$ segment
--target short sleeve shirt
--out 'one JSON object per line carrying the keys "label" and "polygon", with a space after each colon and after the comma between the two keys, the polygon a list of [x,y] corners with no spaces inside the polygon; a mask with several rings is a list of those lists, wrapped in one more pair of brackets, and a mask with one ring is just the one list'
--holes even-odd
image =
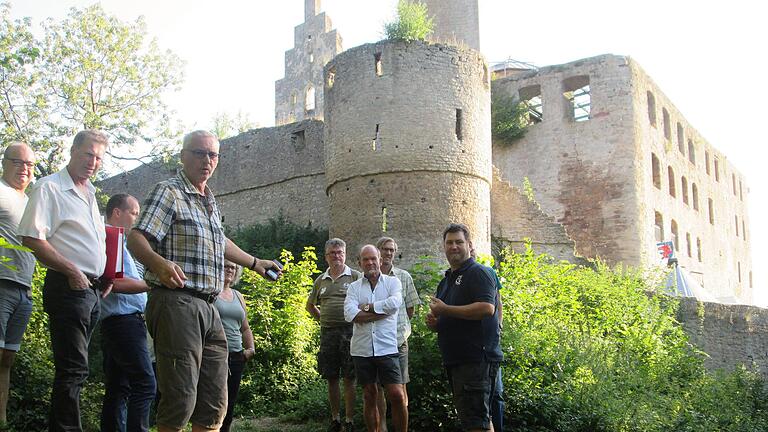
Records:
{"label": "short sleeve shirt", "polygon": [[[0,236],[13,245],[22,245],[17,235],[18,226],[28,200],[27,195],[19,192],[7,184],[4,180],[0,179]],[[0,248],[0,256],[11,259],[7,264],[15,266],[15,271],[0,264],[0,279],[11,280],[30,288],[35,264],[35,259],[32,253],[6,248]]]}
{"label": "short sleeve shirt", "polygon": [[347,294],[347,290],[351,283],[362,277],[361,273],[346,266],[342,274],[334,280],[330,275],[330,269],[321,275],[315,280],[313,288],[309,296],[309,302],[319,307],[321,311],[320,318],[320,323],[321,327],[330,327],[347,326],[351,325],[344,319],[344,302]]}
{"label": "short sleeve shirt", "polygon": [[422,303],[415,288],[413,280],[410,274],[405,270],[393,266],[390,271],[389,275],[397,277],[400,281],[402,286],[402,291],[403,303],[398,312],[397,331],[398,346],[402,345],[409,337],[411,333],[411,326],[410,319],[407,314],[407,308],[412,308]]}
{"label": "short sleeve shirt", "polygon": [[[439,317],[437,326],[438,334],[438,344],[440,348],[444,364],[448,366],[485,361],[500,362],[503,358],[499,343],[500,334],[497,313],[481,320],[468,320],[444,316]],[[448,305],[458,306],[471,304],[477,302],[484,302],[496,305],[497,291],[496,282],[485,268],[470,258],[458,269],[454,271],[447,271],[445,276],[438,285],[436,296]]]}
{"label": "short sleeve shirt", "polygon": [[85,191],[77,188],[66,167],[58,172],[41,179],[34,185],[26,208],[19,225],[18,235],[47,241],[56,251],[90,277],[100,277],[104,272],[106,265],[106,235],[102,217],[99,212],[95,197],[95,187],[87,180]]}
{"label": "short sleeve shirt", "polygon": [[[182,170],[177,176],[158,184],[145,200],[143,211],[134,229],[141,231],[145,236],[156,253],[180,266],[187,277],[185,288],[208,294],[217,294],[223,290],[224,276],[224,255],[226,239],[215,199],[210,189],[206,186],[205,195],[200,194],[191,183]],[[158,276],[148,268],[145,272],[145,279],[150,286],[157,287],[162,285]]]}

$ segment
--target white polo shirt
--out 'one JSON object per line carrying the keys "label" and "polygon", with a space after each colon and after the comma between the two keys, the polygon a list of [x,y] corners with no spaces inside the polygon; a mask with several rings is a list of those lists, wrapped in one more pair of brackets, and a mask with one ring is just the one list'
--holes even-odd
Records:
{"label": "white polo shirt", "polygon": [[88,193],[84,193],[76,187],[66,167],[58,172],[39,180],[32,189],[28,203],[19,225],[18,236],[24,236],[48,241],[55,250],[75,265],[89,277],[98,277],[103,274],[106,264],[105,227],[95,199],[95,189],[89,180],[87,184]]}
{"label": "white polo shirt", "polygon": [[351,322],[361,311],[359,307],[361,304],[372,303],[374,313],[389,315],[381,320],[364,323],[354,323],[350,349],[351,356],[366,357],[376,357],[398,353],[397,335],[398,311],[402,303],[401,283],[397,277],[389,276],[381,274],[373,291],[367,278],[363,276],[351,284],[348,289],[344,305],[344,314],[346,321]]}

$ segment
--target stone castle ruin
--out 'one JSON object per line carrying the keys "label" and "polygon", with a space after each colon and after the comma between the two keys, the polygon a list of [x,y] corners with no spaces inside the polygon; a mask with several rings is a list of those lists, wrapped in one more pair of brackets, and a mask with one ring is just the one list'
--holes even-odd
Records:
{"label": "stone castle ruin", "polygon": [[[719,301],[750,303],[753,290],[746,180],[725,155],[703,139],[635,61],[625,56],[606,55],[540,68],[518,63],[490,68],[479,51],[478,0],[426,0],[437,25],[436,42],[381,41],[342,51],[341,38],[316,0],[305,0],[305,22],[296,27],[294,47],[285,53],[286,76],[275,83],[276,127],[255,129],[222,141],[220,166],[209,183],[217,197],[226,225],[235,227],[264,222],[281,214],[294,223],[328,228],[330,235],[347,240],[351,251],[386,234],[398,240],[401,266],[407,268],[424,254],[442,258],[440,235],[447,222],[465,222],[473,232],[477,252],[490,253],[492,242],[520,248],[529,240],[537,251],[574,262],[589,257],[634,266],[651,266],[659,262],[655,243],[672,240],[680,266]],[[699,347],[711,355],[707,364],[719,368],[742,363],[768,366],[765,309],[711,304],[699,309],[693,301],[682,306],[680,319]],[[530,125],[525,136],[509,144],[493,142],[491,135],[491,94],[499,93],[527,103]],[[105,193],[128,192],[142,200],[156,183],[176,173],[158,161],[99,183]]]}

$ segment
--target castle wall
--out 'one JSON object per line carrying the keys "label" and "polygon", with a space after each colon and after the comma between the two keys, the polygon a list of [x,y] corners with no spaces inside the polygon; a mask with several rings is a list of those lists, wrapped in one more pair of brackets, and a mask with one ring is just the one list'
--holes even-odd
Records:
{"label": "castle wall", "polygon": [[757,366],[764,378],[768,378],[768,353],[765,349],[768,344],[768,309],[741,305],[728,305],[698,302],[693,298],[682,299],[678,313],[678,319],[690,337],[690,342],[709,356],[705,358],[705,366],[711,370],[719,369],[730,370],[741,365],[749,367]]}
{"label": "castle wall", "polygon": [[475,50],[480,51],[479,24],[479,11],[478,0],[425,0],[421,3],[427,4],[428,14],[434,21],[434,32],[430,37],[438,42],[462,45]]}
{"label": "castle wall", "polygon": [[542,212],[538,204],[527,197],[521,189],[513,186],[503,179],[496,168],[494,174],[491,195],[491,232],[494,237],[494,249],[511,246],[515,252],[525,252],[526,242],[530,242],[531,246],[536,253],[545,253],[557,260],[576,261],[574,254],[575,243],[568,236],[564,226]]}
{"label": "castle wall", "polygon": [[491,168],[490,145],[490,93],[487,65],[477,52],[444,45],[385,41],[351,49],[339,55],[326,66],[325,100],[326,146],[325,158],[327,189],[330,200],[330,235],[348,240],[350,250],[355,250],[362,242],[372,240],[384,234],[397,239],[406,266],[420,255],[443,256],[439,235],[448,222],[463,222],[470,226],[478,252],[488,253],[490,249],[490,200]]}
{"label": "castle wall", "polygon": [[[677,261],[715,297],[735,299],[748,304],[752,300],[750,236],[747,202],[748,187],[743,175],[730,163],[725,155],[708,143],[700,133],[690,125],[672,103],[639,66],[632,62],[634,113],[636,137],[640,149],[638,194],[642,218],[646,221],[642,244],[647,263],[656,260],[655,243],[660,237],[665,241],[675,241]],[[660,218],[659,228],[655,229],[657,214]],[[712,200],[712,216],[710,220],[710,200]],[[659,162],[654,169],[653,157]],[[670,168],[673,174],[670,182]]]}
{"label": "castle wall", "polygon": [[320,0],[305,0],[305,22],[295,27],[294,48],[285,52],[285,77],[275,82],[275,125],[282,125],[306,119],[322,119],[324,102],[323,85],[323,67],[335,56],[342,51],[342,40],[337,31],[333,30],[330,18],[324,13],[319,12]]}
{"label": "castle wall", "polygon": [[[328,227],[328,202],[325,192],[325,181],[323,161],[323,122],[307,120],[280,127],[255,129],[221,141],[220,150],[222,155],[216,170],[209,183],[219,205],[226,226],[236,227],[264,222],[281,214],[295,224]],[[176,169],[163,164],[153,163],[99,182],[103,192],[109,194],[124,192],[134,195],[142,202],[157,183],[175,175]]]}
{"label": "castle wall", "polygon": [[[542,120],[530,126],[525,136],[509,144],[497,142],[493,146],[493,164],[500,170],[502,178],[514,186],[521,187],[525,178],[529,179],[535,198],[544,213],[553,217],[557,223],[562,224],[575,245],[576,254],[588,258],[601,257],[610,262],[639,263],[641,230],[636,190],[638,186],[635,176],[638,154],[634,134],[630,75],[627,58],[607,55],[556,66],[550,66],[493,81],[493,91],[525,101],[538,93],[541,101]],[[587,83],[589,93],[589,117],[577,122],[572,103],[566,97],[568,92],[581,88]]]}

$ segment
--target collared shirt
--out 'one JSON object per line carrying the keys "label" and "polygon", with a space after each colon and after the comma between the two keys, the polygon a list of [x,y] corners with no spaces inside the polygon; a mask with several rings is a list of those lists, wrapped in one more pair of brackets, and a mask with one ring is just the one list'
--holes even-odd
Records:
{"label": "collared shirt", "polygon": [[86,180],[87,193],[76,187],[66,167],[58,172],[41,179],[34,185],[26,208],[19,225],[18,236],[25,236],[47,241],[56,251],[90,277],[99,277],[104,273],[106,262],[106,235],[103,221],[97,206],[94,186]]}
{"label": "collared shirt", "polygon": [[350,355],[361,357],[376,357],[398,353],[397,334],[397,313],[402,303],[402,291],[401,284],[398,278],[381,274],[373,290],[367,278],[362,277],[349,286],[344,304],[344,314],[346,321],[351,322],[361,311],[359,305],[369,303],[373,304],[372,312],[389,315],[387,317],[377,321],[362,323],[354,323],[353,334],[350,345]]}
{"label": "collared shirt", "polygon": [[[146,307],[147,299],[147,292],[132,294],[118,293],[112,292],[101,301],[101,310],[100,319],[118,315],[127,315],[144,312]],[[143,277],[143,269],[140,269],[128,250],[124,240],[123,247],[123,277],[132,279],[141,280]]]}
{"label": "collared shirt", "polygon": [[[177,176],[157,184],[145,201],[143,211],[134,229],[141,231],[145,236],[156,253],[180,266],[187,278],[185,288],[208,294],[217,294],[222,291],[224,282],[224,254],[226,239],[215,199],[210,189],[206,186],[204,195],[200,194],[181,169]],[[149,269],[145,273],[145,280],[152,287],[162,286],[159,277]]]}
{"label": "collared shirt", "polygon": [[[18,246],[22,244],[17,236],[18,227],[26,205],[28,201],[27,195],[19,192],[7,184],[4,180],[0,178],[0,237],[6,239],[8,243]],[[20,284],[30,287],[35,264],[35,259],[33,253],[0,247],[0,257],[6,257],[11,260],[4,264],[15,266],[15,270],[9,268],[4,265],[0,265],[0,279],[15,281]]]}
{"label": "collared shirt", "polygon": [[[443,359],[444,365],[451,366],[460,364],[473,363],[483,360],[491,362],[500,362],[503,358],[499,343],[500,330],[498,324],[498,313],[479,320],[468,320],[446,316],[440,316],[437,323],[438,343]],[[460,268],[454,271],[448,270],[438,286],[436,297],[449,305],[461,306],[479,302],[485,302],[496,306],[497,293],[496,282],[486,267],[469,258]]]}
{"label": "collared shirt", "polygon": [[407,308],[412,308],[422,303],[415,288],[413,280],[410,274],[405,270],[392,266],[388,275],[397,277],[401,281],[403,302],[398,311],[397,336],[399,346],[406,342],[412,332],[410,319],[407,314]]}
{"label": "collared shirt", "polygon": [[330,275],[330,268],[315,280],[313,288],[308,298],[309,302],[317,306],[321,309],[320,320],[321,327],[327,327],[348,326],[349,324],[344,317],[344,303],[346,296],[347,290],[350,284],[362,277],[361,273],[345,265],[342,274],[335,279]]}

